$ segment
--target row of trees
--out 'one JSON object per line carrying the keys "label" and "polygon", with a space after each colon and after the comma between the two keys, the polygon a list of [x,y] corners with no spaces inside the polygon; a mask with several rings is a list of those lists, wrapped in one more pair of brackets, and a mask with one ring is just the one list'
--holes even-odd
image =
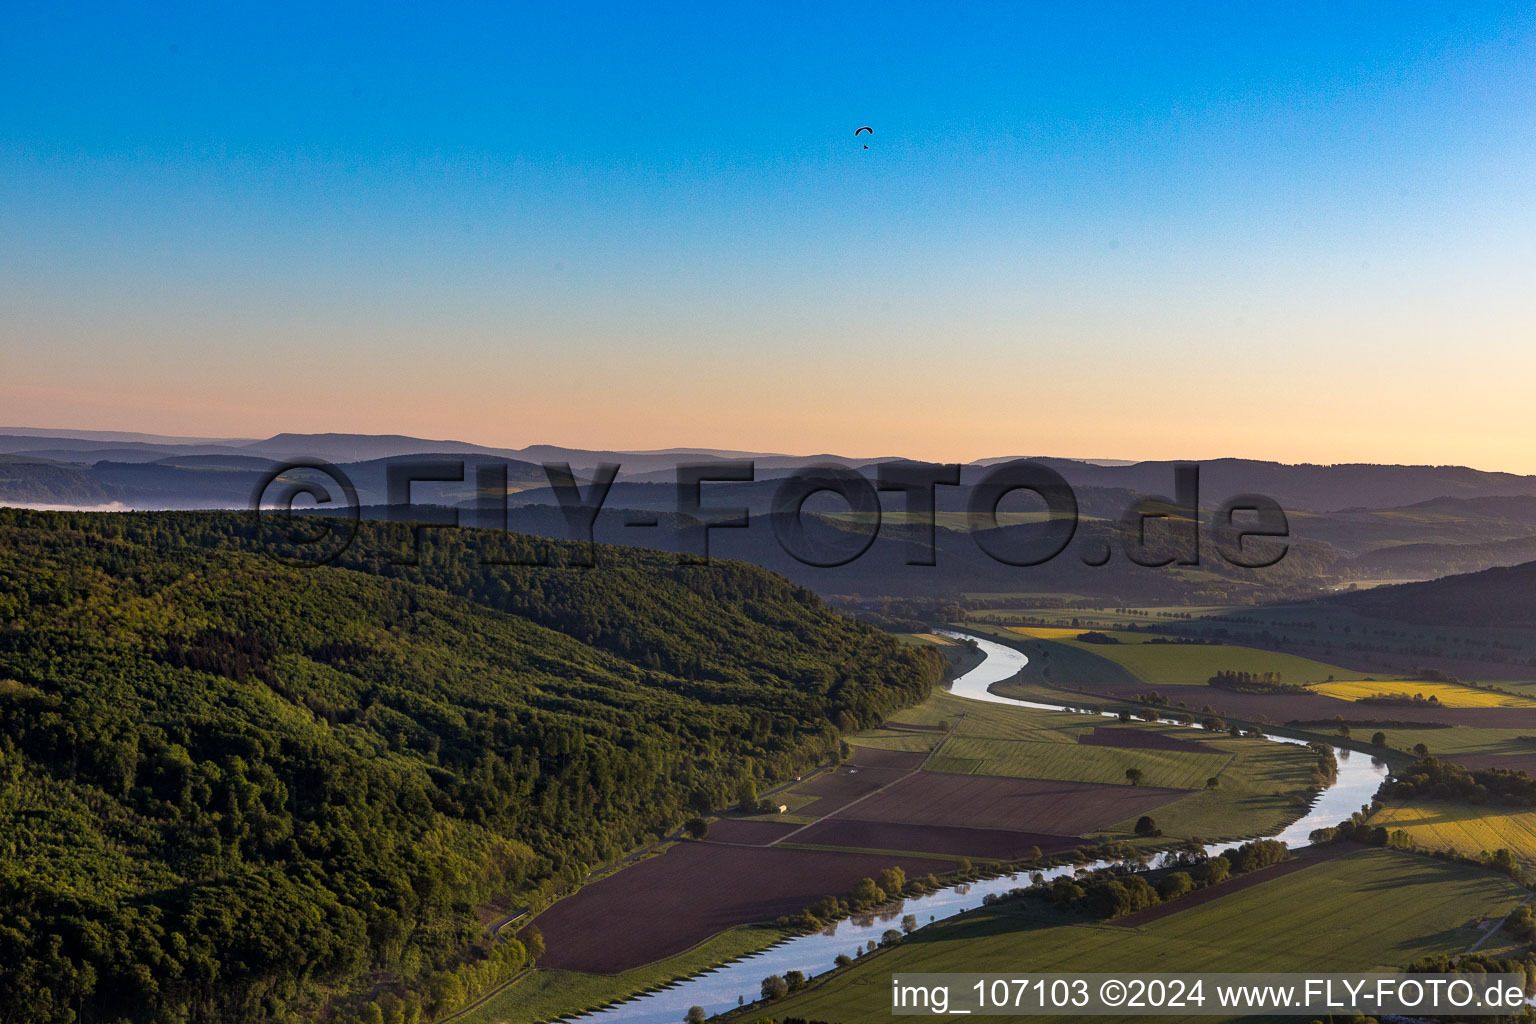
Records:
{"label": "row of trees", "polygon": [[1536,781],[1522,771],[1488,768],[1470,771],[1458,764],[1427,756],[1398,773],[1395,781],[1386,782],[1379,796],[1403,799],[1415,797],[1442,800],[1451,800],[1475,804],[1497,803],[1512,806],[1536,806]]}
{"label": "row of trees", "polygon": [[1256,871],[1288,859],[1290,854],[1286,846],[1277,840],[1257,840],[1244,844],[1223,855],[1209,857],[1192,850],[1188,870],[1176,870],[1164,875],[1155,886],[1140,874],[1119,874],[1107,871],[1092,879],[1080,879],[1069,876],[1059,877],[1044,890],[1054,904],[1065,909],[1077,909],[1099,919],[1114,919],[1157,905],[1162,901],[1175,899],[1199,888],[1220,884],[1232,876]]}
{"label": "row of trees", "polygon": [[[939,890],[945,883],[931,873],[919,878],[909,878],[899,865],[882,869],[876,876],[861,879],[850,893],[843,897],[828,895],[813,903],[798,914],[780,917],[775,923],[780,926],[806,932],[817,931],[852,915],[873,910],[906,896],[918,896]],[[969,861],[961,859],[951,878],[970,877],[974,873]]]}
{"label": "row of trees", "polygon": [[1221,670],[1208,679],[1208,685],[1233,692],[1253,694],[1293,694],[1310,692],[1303,686],[1283,682],[1280,673],[1272,671],[1257,672],[1241,670]]}

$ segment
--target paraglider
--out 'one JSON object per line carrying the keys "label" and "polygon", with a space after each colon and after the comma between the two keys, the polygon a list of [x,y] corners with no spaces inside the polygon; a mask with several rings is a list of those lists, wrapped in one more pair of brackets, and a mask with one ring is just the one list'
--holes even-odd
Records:
{"label": "paraglider", "polygon": [[[873,134],[871,126],[862,126],[856,130],[855,134],[856,138],[861,134],[867,132]],[[863,146],[864,150],[869,148],[867,144]]]}

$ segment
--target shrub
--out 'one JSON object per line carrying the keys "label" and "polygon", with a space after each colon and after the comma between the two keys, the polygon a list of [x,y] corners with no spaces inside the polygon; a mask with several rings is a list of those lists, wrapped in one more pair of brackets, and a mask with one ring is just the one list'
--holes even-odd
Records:
{"label": "shrub", "polygon": [[899,896],[906,887],[906,877],[904,871],[900,867],[892,866],[881,871],[876,877],[875,882],[878,887],[890,897]]}
{"label": "shrub", "polygon": [[1231,876],[1231,863],[1226,856],[1216,856],[1202,862],[1196,867],[1195,876],[1203,885],[1213,885],[1221,883]]}
{"label": "shrub", "polygon": [[1195,882],[1188,872],[1178,871],[1165,876],[1158,884],[1158,894],[1164,900],[1172,900],[1195,890]]}

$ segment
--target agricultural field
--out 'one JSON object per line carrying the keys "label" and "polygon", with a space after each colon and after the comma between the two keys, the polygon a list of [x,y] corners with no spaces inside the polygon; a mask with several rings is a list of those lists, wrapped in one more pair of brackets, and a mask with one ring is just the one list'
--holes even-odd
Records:
{"label": "agricultural field", "polygon": [[1360,971],[1399,968],[1424,955],[1461,952],[1481,935],[1478,923],[1503,917],[1528,894],[1505,877],[1481,869],[1385,849],[1361,849],[1235,891],[1132,928],[1104,922],[1064,923],[1058,910],[1032,902],[999,904],[923,928],[901,944],[772,1007],[771,1015],[854,1024],[883,1024],[890,1019],[889,977],[896,972],[1017,972],[1023,964],[1033,972],[1105,970],[1105,949],[1114,950],[1114,968],[1128,972],[1227,971]]}
{"label": "agricultural field", "polygon": [[[925,703],[892,717],[916,724],[952,725],[953,734],[928,764],[929,771],[1009,776],[1009,758],[1022,772],[1026,753],[1032,769],[1056,774],[1036,775],[1126,786],[1125,769],[1133,766],[1143,769],[1143,784],[1183,789],[1185,794],[1157,808],[1155,819],[1167,837],[1246,838],[1273,833],[1299,816],[1308,801],[1315,757],[1306,749],[1162,723],[1107,724],[1106,719],[1078,714],[979,703],[937,693]],[[1102,824],[1092,834],[1112,838],[1131,838],[1135,815]],[[1048,819],[1035,830],[1053,834],[1070,830]],[[1017,694],[1063,700],[1061,691]],[[1217,777],[1218,788],[1205,790],[1207,778]],[[1172,751],[1157,748],[1163,744],[1194,749]],[[1106,736],[1117,746],[1100,746]],[[1014,694],[1014,683],[1000,688]]]}
{"label": "agricultural field", "polygon": [[750,846],[769,846],[808,821],[797,822],[784,820],[787,816],[781,815],[775,821],[764,817],[738,817],[726,818],[710,823],[707,835],[708,842]]}
{"label": "agricultural field", "polygon": [[1114,644],[1087,643],[1065,634],[1073,631],[1016,626],[1013,631],[1030,639],[1046,641],[1094,655],[1118,665],[1142,682],[1153,687],[1206,684],[1210,677],[1223,670],[1279,673],[1283,681],[1297,684],[1330,679],[1359,679],[1366,674],[1296,655],[1231,644],[1152,643],[1153,636],[1143,633],[1108,633],[1122,641]]}
{"label": "agricultural field", "polygon": [[1093,627],[1060,627],[1017,626],[1009,627],[1011,632],[1034,639],[1055,640],[1075,640],[1090,631],[1102,633],[1122,643],[1141,643],[1150,638],[1147,634],[1135,632]]}
{"label": "agricultural field", "polygon": [[1351,680],[1309,684],[1309,688],[1316,692],[1342,700],[1355,701],[1381,695],[1408,697],[1420,696],[1427,701],[1433,696],[1442,706],[1451,708],[1536,707],[1536,698],[1510,695],[1470,686],[1439,682],[1408,680]]}
{"label": "agricultural field", "polygon": [[959,736],[950,739],[928,767],[934,771],[1128,785],[1126,771],[1133,768],[1142,772],[1141,785],[1178,789],[1201,789],[1208,778],[1218,775],[1232,759],[1228,754],[1215,751],[1204,753],[1151,749],[1128,749],[1097,745]]}
{"label": "agricultural field", "polygon": [[1371,824],[1406,830],[1417,844],[1431,850],[1449,850],[1472,856],[1504,849],[1528,864],[1536,865],[1536,811],[1526,808],[1517,809],[1420,800],[1390,803],[1372,817]]}
{"label": "agricultural field", "polygon": [[[517,997],[566,1011],[588,999],[599,1001],[652,984],[664,968],[645,966],[661,957],[668,965],[742,926],[799,911],[824,895],[849,892],[859,880],[895,864],[911,874],[945,873],[958,858],[1009,860],[1081,847],[1086,838],[1129,838],[1136,818],[1151,812],[1165,832],[1164,842],[1191,835],[1227,839],[1273,831],[1294,816],[1309,781],[1314,758],[1306,750],[1164,724],[1122,723],[1072,713],[983,704],[938,692],[921,705],[893,714],[885,726],[851,737],[851,760],[772,795],[790,814],[718,817],[703,842],[684,842],[586,886],[537,915],[549,949],[539,970],[473,1012],[497,1013],[468,1021],[523,1020]],[[1123,773],[1128,765],[1142,769],[1142,785],[1131,786]],[[618,920],[647,922],[645,928],[614,928]],[[1217,790],[1203,788],[1212,775],[1221,780]],[[947,760],[956,771],[934,771]]]}
{"label": "agricultural field", "polygon": [[895,634],[902,642],[918,646],[928,645],[947,646],[956,646],[960,643],[952,638],[932,633],[905,633],[901,634]]}
{"label": "agricultural field", "polygon": [[[965,628],[981,628],[987,621],[1002,626],[1037,624],[1064,629],[1108,631],[1134,624],[1139,629],[1210,638],[1238,645],[1258,640],[1262,634],[1285,638],[1284,648],[1326,663],[1337,663],[1375,675],[1410,674],[1415,667],[1436,667],[1461,678],[1521,685],[1536,690],[1536,671],[1528,662],[1536,653],[1536,631],[1502,628],[1426,626],[1377,619],[1342,608],[1332,608],[1324,616],[1315,604],[1256,607],[1148,607],[1125,610],[1081,608],[1066,606],[1019,609],[999,607],[976,610]],[[1024,595],[988,595],[999,600]]]}
{"label": "agricultural field", "polygon": [[839,811],[836,818],[920,825],[1002,829],[1074,836],[1153,809],[1181,796],[1181,791],[1153,787],[958,775],[923,771]]}
{"label": "agricultural field", "polygon": [[[1217,745],[1227,738],[1201,730],[1160,723],[1109,724],[1105,719],[1064,711],[987,704],[939,693],[920,705],[892,716],[892,720],[914,727],[942,726],[951,732],[929,763],[929,769],[969,772],[977,774],[1066,779],[1125,784],[1124,769],[1134,763],[1123,759],[1181,753],[1207,771],[1189,786],[1203,786],[1205,778],[1219,770],[1230,754]],[[1121,758],[1113,777],[1105,776],[1105,766],[1096,766],[1095,758]],[[1038,774],[1026,768],[1037,760],[1043,770],[1059,769],[1070,774]],[[980,762],[980,766],[940,767],[949,760]],[[1154,782],[1149,773],[1143,781],[1155,785],[1180,785]],[[1075,749],[1080,746],[1099,748],[1092,750]]]}
{"label": "agricultural field", "polygon": [[1528,680],[1501,680],[1496,683],[1500,688],[1506,689],[1529,696],[1536,697],[1536,681]]}
{"label": "agricultural field", "polygon": [[966,600],[984,605],[993,602],[1003,602],[1020,599],[1035,601],[1048,600],[1063,603],[1085,601],[1089,599],[1084,595],[1067,592],[1043,592],[1029,591],[1025,592],[967,592],[962,595]]}
{"label": "agricultural field", "polygon": [[1215,749],[1204,738],[1195,739],[1174,735],[1172,729],[1145,728],[1127,724],[1119,726],[1097,726],[1090,731],[1079,733],[1077,742],[1084,744],[1134,750],[1147,749],[1181,751],[1202,754],[1210,753]]}
{"label": "agricultural field", "polygon": [[[859,881],[893,865],[915,875],[949,870],[947,862],[907,857],[808,850],[732,846],[707,842],[680,842],[661,855],[640,862],[590,884],[548,908],[535,918],[548,946],[540,967],[599,974],[618,974],[661,958],[677,955],[720,932],[745,923],[767,921],[799,911],[829,893],[849,893]],[[623,927],[624,922],[644,922],[644,927]]]}
{"label": "agricultural field", "polygon": [[1045,854],[1060,853],[1083,846],[1079,837],[1015,831],[1007,829],[922,825],[834,817],[823,821],[794,836],[788,845],[798,848],[839,849],[873,853],[894,850],[907,854],[939,855],[1008,861],[1030,857],[1035,850]]}
{"label": "agricultural field", "polygon": [[734,813],[722,821],[749,821],[772,822],[793,821],[801,819],[808,820],[802,812],[817,801],[815,794],[797,792],[780,792],[768,797],[770,803],[787,807],[785,812],[774,811],[749,814]]}
{"label": "agricultural field", "polygon": [[927,752],[939,741],[940,736],[900,730],[873,730],[850,738],[850,743],[858,748],[913,752]]}
{"label": "agricultural field", "polygon": [[1129,610],[1076,607],[1067,604],[1039,607],[1008,607],[1009,600],[1051,598],[1057,595],[1015,594],[967,594],[967,599],[980,604],[968,614],[976,619],[1005,623],[1043,623],[1064,628],[1088,629],[1112,628],[1133,623],[1146,628],[1171,627],[1234,611],[1244,613],[1249,609],[1224,606],[1175,606],[1141,607]]}
{"label": "agricultural field", "polygon": [[790,795],[797,797],[810,796],[812,800],[797,807],[795,813],[797,817],[817,818],[832,813],[851,801],[862,798],[884,786],[899,780],[910,769],[894,768],[876,768],[849,765],[840,767],[835,771],[821,774],[791,790]]}
{"label": "agricultural field", "polygon": [[[926,746],[918,750],[909,750],[865,745],[860,737],[856,737],[850,745],[852,753],[845,768],[851,767],[860,770],[870,768],[912,770],[923,764],[931,747]],[[934,746],[943,739],[942,732],[937,732],[927,741]]]}
{"label": "agricultural field", "polygon": [[1030,658],[1022,673],[1022,680],[1041,685],[1071,687],[1103,685],[1135,687],[1143,685],[1141,680],[1119,664],[1096,654],[1098,645],[1070,643],[1026,636],[1004,627],[968,624],[966,630],[1023,651]]}
{"label": "agricultural field", "polygon": [[[957,735],[978,735],[1068,743],[1077,743],[1077,733],[1091,729],[1099,723],[1068,712],[1022,708],[1001,704],[977,702],[943,692],[936,692],[920,705],[894,713],[889,724],[915,727],[940,725],[954,728]],[[854,743],[863,743],[865,734],[853,738]]]}
{"label": "agricultural field", "polygon": [[[1110,705],[1156,688],[1173,701],[1174,708],[1197,712],[1210,706],[1221,716],[1249,722],[1314,722],[1318,731],[1330,734],[1333,730],[1323,725],[1337,716],[1356,723],[1375,721],[1411,721],[1468,727],[1481,733],[1496,725],[1513,734],[1536,735],[1536,706],[1456,707],[1445,705],[1363,705],[1313,690],[1297,694],[1240,693],[1207,686],[1153,686],[1107,656],[1112,653],[1123,659],[1134,656],[1126,652],[1153,652],[1153,657],[1168,657],[1167,652],[1213,652],[1250,651],[1276,659],[1292,659],[1319,666],[1308,659],[1228,645],[1168,645],[1154,644],[1098,645],[1030,637],[998,627],[978,627],[974,631],[1022,650],[1031,660],[1016,678],[997,685],[996,692],[1021,699]],[[1366,681],[1370,674],[1330,668],[1345,673],[1346,681]],[[1398,750],[1409,750],[1417,740],[1406,744],[1391,743]],[[1499,686],[1518,689],[1521,684],[1500,682]],[[1360,726],[1367,736],[1376,727]],[[1271,668],[1280,668],[1281,662],[1270,661]]]}
{"label": "agricultural field", "polygon": [[[1310,784],[1316,757],[1304,748],[1248,738],[1213,741],[1213,745],[1232,752],[1232,762],[1218,776],[1218,788],[1189,793],[1157,809],[1155,821],[1166,837],[1186,838],[1195,837],[1213,841],[1254,838],[1275,833],[1302,815],[1310,801]],[[1135,819],[1129,817],[1105,831],[1108,838],[1131,838]]]}
{"label": "agricultural field", "polygon": [[[1489,728],[1466,725],[1456,725],[1444,728],[1407,728],[1385,725],[1378,728],[1364,727],[1355,730],[1356,735],[1362,739],[1378,730],[1385,734],[1387,749],[1408,753],[1421,743],[1432,756],[1454,761],[1470,768],[1497,767],[1521,770],[1536,762],[1536,731],[1516,728]],[[1392,708],[1381,708],[1381,712],[1391,712]]]}

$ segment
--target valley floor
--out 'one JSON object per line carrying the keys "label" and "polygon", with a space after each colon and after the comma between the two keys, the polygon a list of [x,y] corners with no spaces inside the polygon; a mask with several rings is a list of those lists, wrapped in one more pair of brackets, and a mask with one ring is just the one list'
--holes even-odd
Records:
{"label": "valley floor", "polygon": [[1157,908],[1161,913],[1144,921],[1078,922],[1043,901],[1009,901],[920,929],[899,946],[881,952],[771,1007],[747,1012],[742,1019],[796,1017],[850,1024],[883,1024],[891,1019],[890,975],[902,972],[1029,972],[1334,971],[1397,969],[1424,955],[1459,953],[1483,937],[1486,924],[1502,919],[1529,894],[1507,879],[1480,869],[1398,851],[1355,848],[1340,857],[1271,876],[1252,886],[1215,889],[1209,902],[1179,901]]}

